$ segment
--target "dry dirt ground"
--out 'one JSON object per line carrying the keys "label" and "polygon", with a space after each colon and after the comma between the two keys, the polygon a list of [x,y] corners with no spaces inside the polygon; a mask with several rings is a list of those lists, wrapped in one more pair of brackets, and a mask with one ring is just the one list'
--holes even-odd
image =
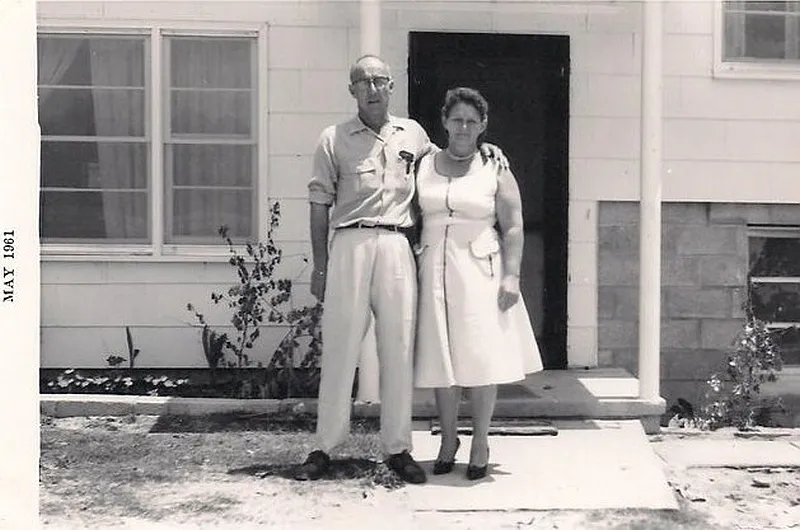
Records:
{"label": "dry dirt ground", "polygon": [[[414,513],[406,504],[402,484],[377,460],[378,450],[374,425],[358,424],[343,453],[365,457],[338,460],[331,477],[312,483],[300,483],[287,478],[293,463],[300,461],[311,447],[310,423],[302,421],[277,422],[273,419],[224,417],[191,419],[133,416],[129,417],[43,418],[41,431],[40,506],[42,528],[53,529],[259,528],[300,529],[591,529],[775,529],[800,528],[800,469],[665,469],[681,505],[680,511],[604,510],[585,511]],[[654,436],[653,443],[680,434]],[[701,436],[721,436],[725,433],[708,433]]]}

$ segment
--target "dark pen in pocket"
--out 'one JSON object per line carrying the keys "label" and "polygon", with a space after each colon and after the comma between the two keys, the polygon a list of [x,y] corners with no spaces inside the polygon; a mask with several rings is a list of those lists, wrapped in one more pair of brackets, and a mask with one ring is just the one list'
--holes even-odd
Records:
{"label": "dark pen in pocket", "polygon": [[405,150],[401,150],[398,155],[405,161],[406,165],[406,173],[407,175],[411,173],[411,169],[414,161],[414,154],[410,152]]}

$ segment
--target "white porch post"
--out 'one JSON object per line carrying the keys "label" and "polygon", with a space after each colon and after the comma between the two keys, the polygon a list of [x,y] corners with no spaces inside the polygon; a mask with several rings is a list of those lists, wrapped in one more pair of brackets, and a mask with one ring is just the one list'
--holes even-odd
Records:
{"label": "white porch post", "polygon": [[361,0],[360,6],[361,14],[360,37],[360,48],[362,54],[369,54],[380,55],[381,47],[381,5],[380,0]]}
{"label": "white porch post", "polygon": [[659,398],[660,368],[660,306],[661,284],[661,201],[662,194],[661,171],[662,129],[662,18],[663,7],[661,0],[643,0],[643,32],[641,88],[640,215],[640,270],[638,374],[640,399],[654,400]]}
{"label": "white porch post", "polygon": [[[359,365],[358,391],[357,400],[376,403],[380,401],[379,387],[379,368],[374,323],[372,319],[366,336],[362,344]],[[380,0],[360,0],[360,46],[361,54],[369,54],[380,55],[381,25],[381,10]]]}

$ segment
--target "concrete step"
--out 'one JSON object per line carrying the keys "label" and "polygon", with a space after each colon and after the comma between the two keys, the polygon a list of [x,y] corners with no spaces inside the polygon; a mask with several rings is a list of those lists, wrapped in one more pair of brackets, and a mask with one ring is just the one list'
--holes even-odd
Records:
{"label": "concrete step", "polygon": [[[530,375],[524,382],[500,386],[494,418],[605,419],[641,419],[647,433],[658,431],[660,418],[667,408],[664,399],[649,400],[638,397],[639,389],[638,380],[623,369],[613,368],[550,370]],[[436,418],[434,391],[417,389],[414,398],[414,417],[419,418]],[[460,412],[465,417],[469,415],[469,405],[466,399]]]}

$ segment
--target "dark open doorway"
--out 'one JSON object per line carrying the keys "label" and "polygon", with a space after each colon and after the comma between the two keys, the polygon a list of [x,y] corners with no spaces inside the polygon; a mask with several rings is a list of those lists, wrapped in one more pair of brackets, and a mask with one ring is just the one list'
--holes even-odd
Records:
{"label": "dark open doorway", "polygon": [[490,108],[486,141],[499,145],[508,156],[522,194],[525,232],[525,251],[522,265],[521,288],[542,352],[546,369],[566,368],[567,296],[569,66],[569,37],[541,35],[411,32],[409,41],[409,116],[420,122],[438,145],[444,146],[445,138],[440,119],[440,109],[446,90],[458,86],[469,86],[480,90],[489,102]]}

